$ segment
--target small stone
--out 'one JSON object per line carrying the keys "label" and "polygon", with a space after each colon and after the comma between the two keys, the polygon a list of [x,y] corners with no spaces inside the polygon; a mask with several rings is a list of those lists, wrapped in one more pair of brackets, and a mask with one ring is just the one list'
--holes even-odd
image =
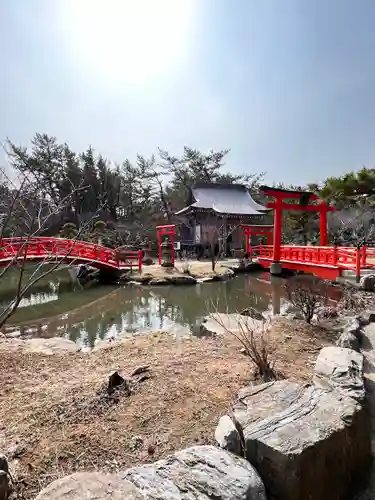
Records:
{"label": "small stone", "polygon": [[142,448],[144,441],[142,437],[140,436],[133,436],[131,439],[130,444],[130,448],[135,451],[141,448]]}
{"label": "small stone", "polygon": [[17,443],[12,446],[8,448],[7,452],[10,459],[13,459],[18,458],[22,455],[27,451],[27,447],[26,446],[19,443]]}
{"label": "small stone", "polygon": [[150,443],[147,448],[147,451],[149,455],[154,455],[155,451],[155,446],[151,443]]}
{"label": "small stone", "polygon": [[215,438],[220,448],[222,448],[235,454],[239,456],[243,456],[242,443],[241,438],[239,433],[232,419],[228,415],[224,415],[226,416],[221,417],[215,431]]}

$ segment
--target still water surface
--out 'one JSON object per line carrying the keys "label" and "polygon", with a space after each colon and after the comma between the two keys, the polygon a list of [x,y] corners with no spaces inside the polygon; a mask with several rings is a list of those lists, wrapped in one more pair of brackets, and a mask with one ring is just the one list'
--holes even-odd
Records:
{"label": "still water surface", "polygon": [[195,286],[140,287],[136,286],[116,287],[99,286],[83,290],[73,290],[71,286],[59,287],[53,283],[45,290],[31,294],[23,299],[21,306],[12,318],[13,326],[8,327],[8,331],[42,337],[63,336],[84,346],[93,346],[96,341],[123,335],[130,335],[152,331],[162,330],[178,335],[198,334],[201,321],[208,313],[216,310],[220,312],[236,312],[250,306],[260,311],[273,311],[277,313],[280,306],[284,301],[284,282],[280,279],[271,280],[268,272],[255,275],[239,275],[230,281],[199,284]]}

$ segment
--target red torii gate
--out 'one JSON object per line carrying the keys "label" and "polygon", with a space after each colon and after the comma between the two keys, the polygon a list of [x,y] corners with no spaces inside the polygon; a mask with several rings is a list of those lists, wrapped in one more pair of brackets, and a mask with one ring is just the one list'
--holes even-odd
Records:
{"label": "red torii gate", "polygon": [[[320,246],[328,246],[327,217],[327,213],[336,209],[330,206],[316,194],[312,192],[302,191],[292,191],[266,186],[261,186],[260,189],[266,196],[273,197],[274,201],[268,202],[266,207],[274,209],[274,224],[273,247],[273,261],[270,270],[271,274],[280,274],[282,270],[280,262],[280,256],[282,237],[282,214],[283,210],[289,210],[307,212],[319,212],[320,216]],[[286,199],[299,200],[300,204],[294,203],[286,203]],[[309,205],[309,201],[316,201],[321,200],[318,205]]]}
{"label": "red torii gate", "polygon": [[245,253],[252,257],[252,253],[251,236],[256,235],[267,236],[267,245],[272,245],[272,237],[273,225],[240,225],[241,229],[244,235],[245,241]]}

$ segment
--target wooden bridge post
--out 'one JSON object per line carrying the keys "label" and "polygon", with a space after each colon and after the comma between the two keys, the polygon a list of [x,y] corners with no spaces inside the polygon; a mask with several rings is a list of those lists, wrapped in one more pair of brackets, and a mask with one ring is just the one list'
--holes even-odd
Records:
{"label": "wooden bridge post", "polygon": [[319,206],[320,218],[320,246],[326,246],[328,245],[327,224],[327,205],[325,201],[322,201]]}
{"label": "wooden bridge post", "polygon": [[281,248],[282,228],[282,218],[283,202],[281,198],[276,198],[274,205],[274,223],[273,246],[273,261],[270,270],[271,274],[281,274],[282,270],[280,263]]}
{"label": "wooden bridge post", "polygon": [[361,248],[356,248],[356,281],[357,283],[360,282],[361,272]]}

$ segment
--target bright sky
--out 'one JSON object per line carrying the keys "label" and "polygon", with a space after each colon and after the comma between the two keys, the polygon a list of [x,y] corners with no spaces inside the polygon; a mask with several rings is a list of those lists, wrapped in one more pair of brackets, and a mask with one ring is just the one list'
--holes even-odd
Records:
{"label": "bright sky", "polygon": [[177,155],[187,145],[205,150],[211,148],[232,148],[227,165],[234,172],[267,172],[267,180],[299,184],[364,166],[375,166],[375,59],[374,0],[4,0],[0,0],[0,47],[2,68],[0,82],[0,140],[8,138],[26,145],[35,132],[47,132],[79,151],[90,145],[112,160],[133,159],[137,152],[150,155],[160,146]]}

